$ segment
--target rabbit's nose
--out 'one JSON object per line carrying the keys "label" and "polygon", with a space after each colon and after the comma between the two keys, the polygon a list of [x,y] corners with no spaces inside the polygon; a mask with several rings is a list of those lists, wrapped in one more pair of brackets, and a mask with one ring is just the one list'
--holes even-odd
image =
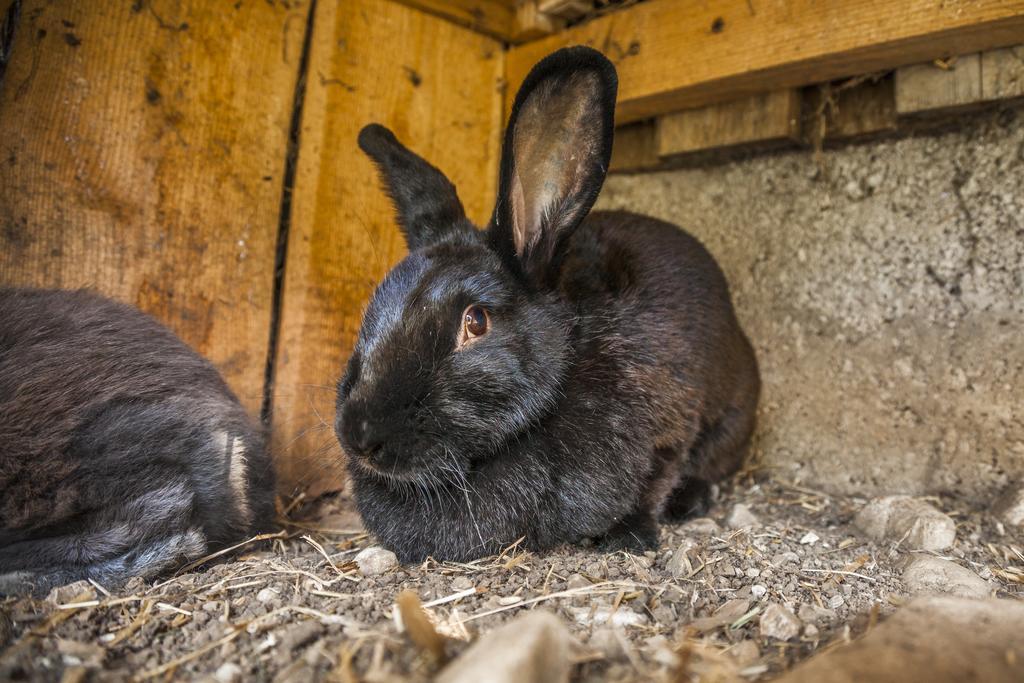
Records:
{"label": "rabbit's nose", "polygon": [[353,440],[355,444],[362,453],[367,456],[371,456],[378,450],[385,440],[385,431],[379,423],[372,422],[364,418],[356,420],[353,431]]}

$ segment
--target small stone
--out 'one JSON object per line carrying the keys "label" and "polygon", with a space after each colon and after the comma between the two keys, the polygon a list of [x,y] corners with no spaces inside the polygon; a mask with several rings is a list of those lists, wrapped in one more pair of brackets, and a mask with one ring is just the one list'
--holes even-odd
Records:
{"label": "small stone", "polygon": [[688,535],[701,536],[708,536],[720,534],[722,530],[720,526],[712,519],[705,517],[688,520],[681,528],[681,532]]}
{"label": "small stone", "polygon": [[751,511],[747,505],[740,503],[733,506],[725,523],[732,529],[753,528],[760,526],[760,522],[757,516]]}
{"label": "small stone", "polygon": [[829,621],[835,618],[835,614],[833,610],[821,607],[809,603],[805,603],[800,605],[797,612],[798,616],[802,621],[807,622],[820,623],[824,621]]}
{"label": "small stone", "polygon": [[398,566],[397,556],[393,552],[377,546],[371,546],[364,549],[357,554],[354,559],[361,573],[365,576],[375,576],[383,573]]}
{"label": "small stone", "polygon": [[598,650],[610,661],[627,661],[632,648],[620,629],[604,627],[595,630],[589,640],[590,646]]}
{"label": "small stone", "polygon": [[219,683],[236,683],[242,679],[243,673],[242,669],[236,663],[227,662],[218,667],[214,675],[215,680]]}
{"label": "small stone", "polygon": [[758,578],[761,574],[760,569],[753,567],[747,569],[745,573],[748,578]]}
{"label": "small stone", "polygon": [[831,609],[837,609],[845,604],[845,600],[842,595],[836,594],[829,598],[828,603]]}
{"label": "small stone", "polygon": [[294,625],[288,628],[281,637],[280,644],[281,649],[288,653],[298,649],[315,639],[322,633],[323,627],[318,621],[311,619]]}
{"label": "small stone", "polygon": [[1017,485],[1006,490],[1003,494],[996,502],[993,508],[993,513],[1004,523],[1013,526],[1024,526],[1024,485]]}
{"label": "small stone", "polygon": [[755,585],[750,586],[750,591],[752,596],[758,599],[764,596],[767,592],[766,586],[758,584],[753,584]]}
{"label": "small stone", "polygon": [[772,560],[772,564],[777,567],[786,564],[797,564],[800,562],[800,558],[797,553],[790,551],[785,551],[775,555]]}
{"label": "small stone", "polygon": [[576,573],[569,576],[567,580],[567,590],[581,589],[593,584],[585,577],[578,573]]}
{"label": "small stone", "polygon": [[221,609],[219,601],[205,601],[202,606],[202,610],[206,612],[216,612]]}
{"label": "small stone", "polygon": [[695,547],[694,543],[687,538],[673,553],[666,566],[667,569],[674,578],[680,578],[689,576],[693,571],[693,558],[691,555]]}
{"label": "small stone", "polygon": [[541,683],[561,683],[568,681],[571,667],[569,654],[570,636],[565,625],[553,614],[538,610],[521,616],[481,637],[457,659],[442,670],[435,680],[439,683],[476,683],[483,680],[492,683],[515,683],[522,681]]}
{"label": "small stone", "polygon": [[53,588],[48,594],[45,601],[55,606],[70,603],[74,601],[86,601],[95,599],[97,594],[95,589],[88,581],[82,580],[65,585]]}
{"label": "small stone", "polygon": [[906,544],[909,549],[930,550],[936,551],[949,548],[955,540],[955,523],[951,518],[927,503],[905,496],[892,496],[872,500],[857,515],[853,523],[872,540]]}
{"label": "small stone", "polygon": [[761,654],[757,644],[752,640],[744,640],[737,643],[727,651],[736,661],[740,667],[745,667],[754,663],[760,658]]}
{"label": "small stone", "polygon": [[762,614],[759,621],[761,635],[766,638],[772,638],[780,640],[791,640],[800,635],[802,625],[800,621],[791,610],[777,603],[771,603]]}
{"label": "small stone", "polygon": [[986,581],[973,572],[951,561],[928,555],[916,555],[907,562],[901,577],[909,593],[913,595],[942,593],[962,597],[987,597],[991,590]]}
{"label": "small stone", "polygon": [[474,581],[467,576],[461,575],[454,578],[451,583],[451,588],[455,591],[460,591],[467,590],[474,587]]}
{"label": "small stone", "polygon": [[629,608],[621,606],[613,612],[610,607],[598,607],[596,610],[589,606],[571,608],[571,612],[577,623],[583,626],[602,625],[624,628],[628,626],[643,626],[649,621],[646,615],[636,612]]}
{"label": "small stone", "polygon": [[809,531],[800,539],[799,543],[802,545],[812,545],[820,540],[820,537],[813,531]]}
{"label": "small stone", "polygon": [[270,588],[263,588],[257,593],[256,597],[257,601],[264,603],[269,603],[278,599],[278,595],[277,592]]}

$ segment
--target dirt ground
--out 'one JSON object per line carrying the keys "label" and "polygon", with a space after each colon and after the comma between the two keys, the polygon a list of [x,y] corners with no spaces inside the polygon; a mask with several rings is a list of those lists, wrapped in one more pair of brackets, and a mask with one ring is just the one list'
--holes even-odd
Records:
{"label": "dirt ground", "polygon": [[[363,576],[352,558],[371,542],[344,495],[289,510],[289,526],[276,538],[251,544],[237,555],[150,585],[137,579],[117,592],[80,584],[55,591],[46,600],[6,599],[0,611],[0,679],[66,681],[148,679],[394,681],[427,681],[440,667],[434,656],[411,642],[396,620],[395,597],[406,588],[416,593],[439,632],[447,637],[446,656],[455,658],[475,637],[530,609],[547,609],[565,620],[573,634],[574,680],[589,681],[766,679],[818,651],[853,638],[908,599],[899,574],[908,554],[899,544],[882,545],[867,541],[850,523],[864,500],[826,495],[794,484],[748,477],[718,499],[708,518],[663,528],[661,550],[640,556],[574,547],[539,555],[511,547],[503,555],[465,564],[427,562],[416,567],[395,567],[375,576]],[[956,545],[939,555],[977,573],[997,596],[1024,599],[1024,533],[1006,528],[985,512],[953,498],[928,500],[957,521]],[[767,636],[761,616],[775,605],[787,605],[797,620],[781,625],[797,634],[789,641]],[[746,505],[755,518],[745,519],[737,504]]]}

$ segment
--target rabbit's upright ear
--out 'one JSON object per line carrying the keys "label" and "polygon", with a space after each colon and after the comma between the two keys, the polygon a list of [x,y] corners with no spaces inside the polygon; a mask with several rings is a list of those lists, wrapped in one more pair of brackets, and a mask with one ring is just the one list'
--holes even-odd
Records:
{"label": "rabbit's upright ear", "polygon": [[561,245],[589,212],[604,182],[611,153],[617,80],[614,66],[601,53],[586,47],[578,46],[559,50],[539,62],[528,75],[516,97],[504,141],[497,202],[488,233],[490,243],[508,263],[518,263],[526,275],[540,285],[547,282],[557,271],[561,257]]}
{"label": "rabbit's upright ear", "polygon": [[447,232],[465,220],[465,213],[454,186],[441,171],[402,145],[390,130],[378,124],[370,124],[363,128],[358,137],[358,145],[376,164],[397,212],[399,224],[405,236],[410,251],[426,246],[437,241]]}

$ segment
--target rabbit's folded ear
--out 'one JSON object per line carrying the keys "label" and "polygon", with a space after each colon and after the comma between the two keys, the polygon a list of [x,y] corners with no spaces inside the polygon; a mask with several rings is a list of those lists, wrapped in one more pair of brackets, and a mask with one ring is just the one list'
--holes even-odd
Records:
{"label": "rabbit's folded ear", "polygon": [[410,251],[426,246],[437,241],[453,228],[465,221],[465,213],[454,186],[442,172],[402,145],[390,130],[378,124],[370,124],[363,128],[358,137],[358,145],[376,164],[397,212],[399,224],[405,236]]}
{"label": "rabbit's folded ear", "polygon": [[590,48],[578,46],[559,50],[539,62],[526,78],[515,99],[504,142],[497,203],[488,233],[490,243],[508,263],[518,263],[526,275],[539,284],[547,282],[557,270],[561,256],[560,247],[591,209],[606,176],[612,145],[617,78],[614,66],[600,53]]}

